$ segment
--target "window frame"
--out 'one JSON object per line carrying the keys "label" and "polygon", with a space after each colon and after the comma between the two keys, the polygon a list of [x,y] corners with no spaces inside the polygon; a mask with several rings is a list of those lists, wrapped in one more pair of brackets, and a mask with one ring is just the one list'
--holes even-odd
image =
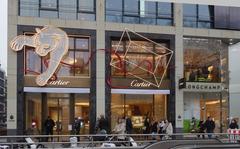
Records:
{"label": "window frame", "polygon": [[[80,11],[79,2],[81,0],[77,0],[77,13],[76,11],[77,15],[79,13],[86,13],[90,14],[96,14],[96,5],[96,0],[93,0],[93,11],[81,10]],[[95,15],[95,19],[96,17],[96,15]]]}
{"label": "window frame", "polygon": [[[74,42],[73,43],[74,45],[73,49],[69,47],[68,50],[69,51],[73,51],[74,53],[74,58],[75,60],[75,55],[76,51],[79,52],[88,52],[88,56],[89,56],[88,58],[90,59],[92,54],[91,43],[91,37],[89,36],[81,35],[77,35],[72,34],[68,35],[69,38],[73,38]],[[67,76],[59,76],[62,77],[71,77],[86,78],[90,78],[91,76],[91,60],[89,60],[88,65],[88,74],[84,75],[74,75],[76,74],[75,71],[76,71],[75,68],[75,61],[73,65],[74,67],[73,75]],[[76,39],[79,38],[88,39],[88,49],[76,49]],[[27,71],[27,64],[26,57],[28,49],[27,49],[25,45],[24,48],[24,77],[27,76],[27,77],[30,76],[37,76],[34,74],[28,74]],[[41,65],[40,71],[42,71],[39,73],[43,73],[44,69],[43,61],[44,57],[41,57],[39,56],[41,62],[40,66]],[[35,33],[31,32],[25,32],[24,35],[32,35]],[[55,73],[57,73],[56,71]],[[60,64],[59,65],[60,67]]]}
{"label": "window frame", "polygon": [[[156,12],[157,14],[156,15],[156,19],[169,19],[170,21],[170,18],[173,22],[174,13],[173,15],[174,12],[173,5],[173,3],[169,3],[171,4],[171,17],[167,17],[159,16],[159,11],[158,7],[159,9],[158,5],[162,2],[157,2],[156,5],[156,10],[157,8]],[[165,3],[166,3],[166,2],[165,1]]]}
{"label": "window frame", "polygon": [[[124,5],[125,7],[125,1],[127,0],[122,0],[122,9],[123,13],[122,13],[124,18],[124,16],[129,17],[140,17],[140,0],[136,0],[138,1],[138,14],[137,15],[129,14],[125,14],[125,10]],[[130,0],[128,0],[128,1],[129,1]]]}
{"label": "window frame", "polygon": [[[187,4],[190,5],[195,5],[196,7],[196,16],[184,16],[184,12],[183,15],[183,26],[186,27],[201,28],[203,27],[199,27],[199,23],[203,23],[207,24],[208,23],[210,24],[209,28],[213,28],[214,26],[214,6],[210,5],[204,5],[207,6],[209,8],[209,12],[210,20],[208,20],[200,19],[199,10],[199,6],[201,5],[197,4]],[[197,21],[191,21],[193,22],[197,25],[194,26],[185,26],[184,23],[186,18],[188,20],[188,18],[193,18]],[[188,22],[190,21],[186,21]]]}
{"label": "window frame", "polygon": [[[39,11],[43,10],[50,11],[59,11],[59,0],[56,0],[57,3],[56,8],[48,8],[42,7],[42,0],[39,0]],[[39,14],[40,16],[40,13]]]}

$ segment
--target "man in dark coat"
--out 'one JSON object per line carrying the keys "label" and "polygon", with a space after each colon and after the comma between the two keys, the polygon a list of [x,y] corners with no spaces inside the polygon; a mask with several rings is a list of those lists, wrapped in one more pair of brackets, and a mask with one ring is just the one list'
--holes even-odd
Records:
{"label": "man in dark coat", "polygon": [[[75,119],[73,125],[73,131],[75,135],[78,135],[80,134],[81,123],[80,119],[76,118]],[[80,141],[80,137],[78,136],[77,136],[77,140]]]}
{"label": "man in dark coat", "polygon": [[[207,120],[206,119],[204,126],[205,124],[206,132],[209,133],[213,133],[215,128],[215,123],[210,116],[209,116]],[[209,140],[212,136],[211,134],[208,134],[208,135]]]}
{"label": "man in dark coat", "polygon": [[126,119],[126,132],[129,134],[133,133],[132,132],[133,127],[132,123],[131,118],[127,116]]}
{"label": "man in dark coat", "polygon": [[100,115],[100,118],[98,124],[98,128],[101,132],[101,130],[105,130],[106,132],[110,132],[109,131],[108,121],[104,118],[104,115]]}
{"label": "man in dark coat", "polygon": [[[53,127],[55,126],[55,122],[49,117],[51,116],[48,116],[44,124],[45,130],[46,135],[53,135]],[[53,139],[54,138],[51,138],[51,142]],[[48,137],[47,140],[48,142]]]}

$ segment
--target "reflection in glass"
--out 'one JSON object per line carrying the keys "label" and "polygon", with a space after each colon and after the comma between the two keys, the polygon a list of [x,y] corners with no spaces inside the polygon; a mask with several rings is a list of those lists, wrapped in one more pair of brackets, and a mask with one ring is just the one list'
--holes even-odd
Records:
{"label": "reflection in glass", "polygon": [[83,124],[81,125],[80,134],[89,134],[89,94],[75,94],[75,111],[74,109],[75,113],[75,118],[78,118],[83,120]]}
{"label": "reflection in glass", "polygon": [[40,0],[41,4],[40,3],[41,7],[41,8],[48,9],[57,9],[57,4],[58,6],[57,1],[59,0]]}
{"label": "reflection in glass", "polygon": [[75,0],[59,0],[59,18],[64,19],[69,19],[67,20],[73,19],[77,19],[76,16],[77,18],[76,14],[77,10],[76,4],[77,6],[77,1]]}
{"label": "reflection in glass", "polygon": [[86,38],[76,38],[76,49],[89,49],[88,42],[90,41]]}
{"label": "reflection in glass", "polygon": [[95,14],[89,13],[78,13],[78,20],[87,21],[94,21],[95,19]]}
{"label": "reflection in glass", "polygon": [[172,3],[160,2],[157,3],[158,7],[158,17],[165,18],[172,18],[173,13],[172,10]]}
{"label": "reflection in glass", "polygon": [[144,1],[146,2],[140,3],[140,5],[145,4],[142,6],[140,6],[140,10],[141,22],[143,24],[154,24],[155,26],[156,22],[156,2]]}
{"label": "reflection in glass", "polygon": [[39,0],[30,0],[32,1],[26,0],[20,0],[19,2],[20,4],[20,8],[19,6],[20,12],[20,16],[33,16],[38,17],[39,15],[38,11],[39,9]]}
{"label": "reflection in glass", "polygon": [[50,11],[44,10],[40,10],[40,17],[47,18],[58,18],[58,11]]}
{"label": "reflection in glass", "polygon": [[207,28],[211,28],[213,23],[213,8],[212,6],[204,5],[185,4],[184,4],[183,7],[183,25],[186,27],[190,27]]}
{"label": "reflection in glass", "polygon": [[[115,66],[111,68],[113,77],[114,76],[134,77],[131,75],[136,75],[140,77],[148,78],[152,78],[154,77],[152,73],[155,71],[154,75],[158,78],[162,77],[166,68],[168,57],[164,55],[166,55],[166,44],[164,43],[160,44],[163,46],[155,45],[154,47],[153,43],[146,41],[134,41],[134,40],[130,42],[128,41],[122,41],[119,47],[117,54],[112,54],[112,64]],[[112,41],[112,47],[115,51],[118,46],[119,41]],[[125,53],[127,53],[125,58],[124,55]],[[168,75],[164,75],[165,78]],[[157,56],[160,55],[162,56]]]}
{"label": "reflection in glass", "polygon": [[41,57],[40,57],[36,54],[35,50],[30,48],[26,47],[25,54],[26,58],[25,59],[26,63],[25,64],[25,74],[32,75],[36,75],[41,73]]}
{"label": "reflection in glass", "polygon": [[[35,136],[36,135],[40,135],[41,134],[42,124],[42,109],[41,94],[35,93],[26,93],[25,98],[26,114],[25,112],[26,122],[26,126],[27,134],[32,135],[33,132]],[[36,131],[32,132],[31,130],[33,122],[34,123],[36,124]]]}
{"label": "reflection in glass", "polygon": [[139,0],[124,0],[124,14],[127,15],[138,16],[139,14]]}
{"label": "reflection in glass", "polygon": [[59,66],[57,72],[56,70],[57,76],[73,76],[74,74],[74,64],[76,61],[74,58],[74,51],[68,51],[68,52],[65,57],[64,60],[62,60]]}
{"label": "reflection in glass", "polygon": [[[89,38],[71,37],[69,39],[69,50],[67,54],[62,59],[56,72],[57,76],[89,76],[90,64],[90,54],[89,49],[90,51],[89,42]],[[25,74],[38,75],[43,72],[45,72],[48,66],[49,61],[50,57],[50,53],[46,56],[41,58],[40,56],[35,53],[34,49],[32,49],[28,47],[26,47],[25,54]]]}
{"label": "reflection in glass", "polygon": [[167,26],[172,26],[173,22],[173,20],[171,19],[157,19],[157,23],[158,25]]}
{"label": "reflection in glass", "polygon": [[89,52],[85,52],[77,51],[75,53],[75,76],[88,76],[89,74],[89,62],[90,64],[89,57]]}
{"label": "reflection in glass", "polygon": [[140,19],[139,17],[132,17],[124,16],[123,18],[123,22],[126,23],[138,24]]}
{"label": "reflection in glass", "polygon": [[183,7],[183,12],[184,22],[183,22],[185,27],[197,27],[197,5],[191,4],[184,4]]}
{"label": "reflection in glass", "polygon": [[219,82],[221,81],[220,76],[220,70],[221,66],[220,61],[221,54],[220,52],[224,47],[221,41],[222,40],[208,39],[188,38],[184,38],[184,65],[185,77],[187,81],[191,81],[192,82],[196,81],[201,82]]}
{"label": "reflection in glass", "polygon": [[138,76],[141,77],[152,77],[152,74],[149,72],[153,72],[153,55],[147,54],[128,54],[126,57],[127,61],[126,62],[126,68],[127,72]]}
{"label": "reflection in glass", "polygon": [[78,11],[83,11],[94,12],[94,0],[78,0]]}
{"label": "reflection in glass", "polygon": [[117,22],[121,22],[122,20],[122,0],[106,0],[106,21]]}
{"label": "reflection in glass", "polygon": [[65,135],[69,134],[68,126],[70,122],[69,115],[70,117],[70,109],[69,102],[69,98],[50,97],[49,98],[49,93],[48,95],[47,104],[47,115],[51,117],[55,123],[54,132],[55,135],[60,134]]}

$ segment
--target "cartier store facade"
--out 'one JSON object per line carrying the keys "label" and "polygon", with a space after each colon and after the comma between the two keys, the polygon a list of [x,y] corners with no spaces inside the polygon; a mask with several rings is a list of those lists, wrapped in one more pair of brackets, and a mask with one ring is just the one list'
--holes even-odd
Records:
{"label": "cartier store facade", "polygon": [[[32,125],[32,123],[36,123],[37,127],[40,131],[40,133],[44,133],[44,122],[49,115],[56,124],[54,128],[54,134],[62,135],[71,133],[72,125],[74,118],[79,118],[83,120],[83,124],[81,127],[81,134],[94,133],[95,129],[97,113],[96,110],[96,50],[96,32],[93,30],[69,29],[65,28],[63,30],[68,34],[69,40],[69,47],[68,52],[61,62],[53,75],[46,85],[42,87],[36,83],[36,77],[47,70],[50,58],[49,55],[41,57],[36,53],[34,48],[27,46],[21,51],[17,52],[17,77],[18,89],[17,120],[18,134],[25,134]],[[172,109],[175,109],[175,95],[170,93],[174,91],[174,70],[170,67],[174,65],[173,52],[168,49],[174,49],[174,38],[170,35],[146,34],[142,34],[146,39],[131,32],[131,40],[128,39],[126,35],[122,36],[122,32],[116,32],[106,31],[106,49],[100,51],[105,52],[106,56],[105,63],[106,61],[105,106],[105,115],[108,120],[111,127],[114,127],[119,117],[130,116],[132,119],[135,133],[142,133],[143,122],[146,117],[157,120],[167,119],[174,124],[175,118],[175,114]],[[31,35],[35,33],[35,26],[18,26],[18,35]],[[118,50],[117,54],[112,52]],[[123,58],[123,53],[127,54]]]}
{"label": "cartier store facade", "polygon": [[[174,65],[174,61],[172,58],[172,49],[174,49],[174,37],[170,35],[146,34],[142,33],[140,34],[126,30],[122,32],[106,31],[106,48],[112,50],[111,55],[109,54],[105,61],[106,65],[106,74],[105,78],[107,79],[106,92],[106,105],[110,112],[106,113],[108,118],[110,119],[111,129],[115,126],[118,118],[127,116],[132,118],[134,133],[143,133],[142,130],[145,118],[148,117],[152,120],[160,121],[161,120],[167,119],[174,123],[175,119],[175,114],[173,109],[175,109],[174,81],[174,70],[170,67]],[[158,81],[159,86],[155,85]]]}
{"label": "cartier store facade", "polygon": [[[72,128],[71,127],[75,117],[83,120],[83,124],[81,127],[81,134],[86,134],[93,133],[95,125],[95,121],[96,113],[95,109],[96,101],[96,93],[95,70],[96,65],[94,52],[95,52],[96,39],[95,30],[63,29],[69,35],[69,47],[68,52],[60,63],[57,69],[51,78],[45,86],[41,87],[36,83],[36,76],[42,73],[47,69],[50,59],[49,55],[41,57],[36,53],[34,48],[26,46],[25,45],[24,50],[17,52],[17,63],[18,61],[17,70],[17,81],[18,85],[17,88],[18,92],[17,97],[18,102],[17,107],[17,121],[18,133],[21,134],[27,133],[27,129],[31,128],[33,121],[37,127],[40,131],[40,133],[44,133],[44,122],[49,115],[52,118],[56,124],[54,128],[54,134],[62,135],[71,133]],[[35,33],[35,26],[18,26],[18,35],[30,35]]]}

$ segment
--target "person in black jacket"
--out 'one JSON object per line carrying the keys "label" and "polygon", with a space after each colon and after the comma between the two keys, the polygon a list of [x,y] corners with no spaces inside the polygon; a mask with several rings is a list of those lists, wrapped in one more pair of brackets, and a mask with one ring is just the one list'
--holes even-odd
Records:
{"label": "person in black jacket", "polygon": [[[53,127],[55,126],[55,122],[49,117],[51,116],[48,116],[44,124],[45,130],[46,135],[53,135]],[[53,140],[52,136],[51,138],[51,142]],[[47,140],[48,142],[48,137]]]}
{"label": "person in black jacket", "polygon": [[230,124],[229,127],[231,129],[238,129],[239,127],[236,120],[234,119],[232,119]]}
{"label": "person in black jacket", "polygon": [[106,130],[104,131],[109,132],[109,129],[108,122],[104,117],[104,115],[100,115],[100,118],[98,123],[98,127],[99,131]]}
{"label": "person in black jacket", "polygon": [[126,118],[126,130],[127,134],[131,134],[132,132],[133,127],[131,118],[127,116],[126,116],[125,120]]}
{"label": "person in black jacket", "polygon": [[[207,120],[206,119],[204,126],[205,124],[206,132],[209,133],[213,133],[215,128],[215,123],[210,116],[209,116]],[[212,134],[208,134],[208,137],[209,139],[212,138]]]}
{"label": "person in black jacket", "polygon": [[[146,134],[150,134],[150,124],[151,126],[150,118],[148,117],[146,117],[144,121],[143,133]],[[145,139],[149,138],[147,137],[149,136],[145,136]]]}
{"label": "person in black jacket", "polygon": [[[73,127],[73,131],[75,135],[79,135],[80,133],[81,123],[80,119],[76,118],[74,120]],[[80,141],[80,136],[77,136],[77,140]]]}
{"label": "person in black jacket", "polygon": [[153,134],[152,137],[153,140],[156,140],[158,138],[156,137],[158,136],[154,135],[158,133],[158,122],[157,121],[153,119],[152,121],[151,128],[151,134]]}

